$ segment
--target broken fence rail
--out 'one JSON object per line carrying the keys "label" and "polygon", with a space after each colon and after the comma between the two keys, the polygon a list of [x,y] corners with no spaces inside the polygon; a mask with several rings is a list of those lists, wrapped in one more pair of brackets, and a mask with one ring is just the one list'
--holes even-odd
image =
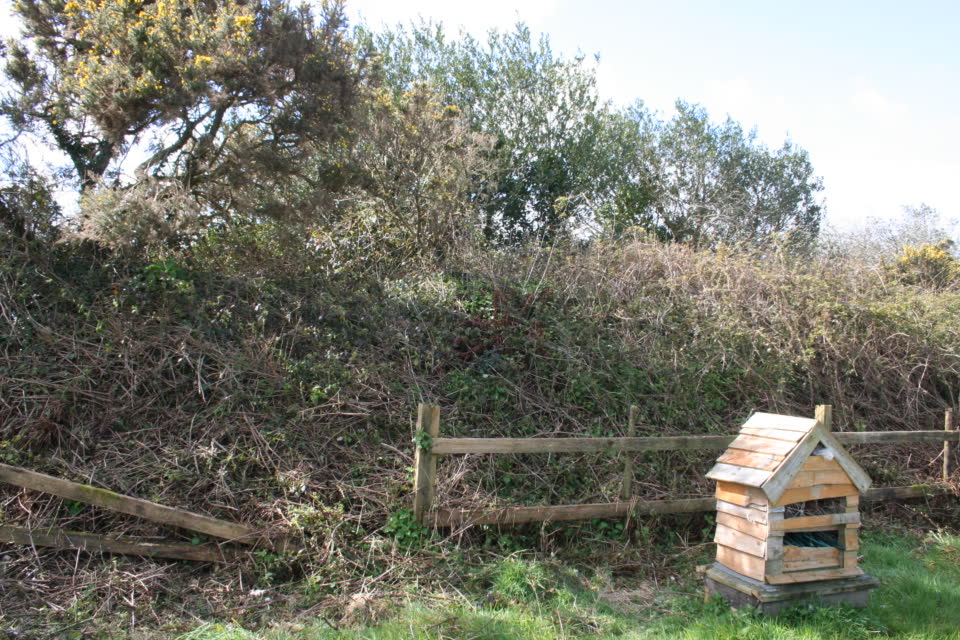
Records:
{"label": "broken fence rail", "polygon": [[110,537],[94,534],[66,531],[55,529],[28,529],[23,527],[0,525],[0,542],[31,546],[36,546],[104,553],[111,553],[182,560],[221,563],[230,562],[236,554],[215,544],[194,545],[179,543],[157,543],[122,537]]}
{"label": "broken fence rail", "polygon": [[[226,521],[180,509],[5,464],[0,464],[0,481],[23,488],[43,492],[141,518],[157,523],[181,528],[230,542],[276,549],[287,549],[297,547],[290,539],[271,540],[262,532],[242,524]],[[192,545],[177,543],[153,542],[52,529],[31,529],[5,525],[0,527],[0,542],[67,549],[211,562],[227,562],[236,556],[235,552],[215,544]]]}

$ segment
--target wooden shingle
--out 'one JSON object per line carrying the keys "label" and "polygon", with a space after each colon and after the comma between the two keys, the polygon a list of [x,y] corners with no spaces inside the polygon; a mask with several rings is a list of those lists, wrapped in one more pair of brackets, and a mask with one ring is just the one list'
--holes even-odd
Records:
{"label": "wooden shingle", "polygon": [[869,487],[872,481],[826,428],[814,419],[765,413],[755,413],[747,420],[740,432],[707,475],[709,479],[760,489],[773,504],[779,502],[815,449],[822,448],[828,459],[835,460],[841,470],[849,479],[849,483],[862,493]]}

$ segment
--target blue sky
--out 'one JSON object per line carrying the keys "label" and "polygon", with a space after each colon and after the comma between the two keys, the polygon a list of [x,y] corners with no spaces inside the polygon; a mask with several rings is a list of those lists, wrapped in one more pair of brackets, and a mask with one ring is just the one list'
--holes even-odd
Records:
{"label": "blue sky", "polygon": [[536,0],[519,3],[501,0],[466,3],[432,0],[401,3],[389,0],[348,0],[348,12],[374,26],[408,21],[418,15],[439,20],[453,30],[460,26],[479,36],[491,27],[509,28],[520,18],[535,31],[549,33],[555,52],[599,54],[598,76],[601,95],[623,105],[639,98],[652,108],[667,114],[678,97],[705,106],[716,120],[730,115],[748,128],[757,127],[761,140],[777,146],[787,137],[810,152],[814,166],[823,178],[829,221],[842,228],[862,224],[867,217],[896,218],[902,205],[930,204],[948,218],[960,218],[960,107],[960,2],[912,2],[810,1],[803,3],[734,0],[685,2]]}

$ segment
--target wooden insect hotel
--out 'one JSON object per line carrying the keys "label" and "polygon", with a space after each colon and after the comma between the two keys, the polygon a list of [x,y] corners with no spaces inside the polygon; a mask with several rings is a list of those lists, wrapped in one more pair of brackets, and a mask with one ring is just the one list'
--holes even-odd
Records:
{"label": "wooden insect hotel", "polygon": [[706,477],[717,481],[716,561],[706,572],[707,593],[723,595],[734,607],[750,604],[767,613],[775,613],[797,601],[815,599],[827,603],[844,602],[865,607],[869,591],[880,583],[858,567],[860,515],[859,498],[872,481],[830,432],[830,407],[819,407],[817,419],[758,413],[751,417]]}

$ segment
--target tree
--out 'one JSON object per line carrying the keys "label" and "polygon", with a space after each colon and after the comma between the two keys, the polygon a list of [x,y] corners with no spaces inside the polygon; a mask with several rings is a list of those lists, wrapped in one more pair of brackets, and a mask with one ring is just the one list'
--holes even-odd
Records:
{"label": "tree", "polygon": [[485,211],[487,235],[512,245],[533,238],[549,239],[572,230],[583,231],[596,223],[614,235],[633,225],[643,227],[666,241],[680,241],[709,246],[721,243],[758,243],[775,234],[798,246],[807,246],[817,234],[823,211],[816,195],[822,188],[805,151],[789,143],[773,151],[758,143],[755,132],[746,133],[733,119],[714,125],[702,108],[678,101],[676,116],[664,123],[639,104],[620,112],[598,99],[594,73],[582,56],[569,60],[554,55],[545,36],[535,43],[528,28],[520,23],[513,32],[492,31],[483,45],[467,34],[450,40],[439,25],[422,22],[408,30],[401,28],[366,37],[381,56],[384,84],[398,95],[425,81],[447,101],[462,107],[475,131],[489,135],[495,142],[491,155],[495,172],[488,178],[475,180],[475,197]]}
{"label": "tree", "polygon": [[59,237],[58,225],[61,219],[62,211],[54,196],[54,187],[50,180],[33,169],[30,165],[4,148],[0,160],[2,168],[0,182],[0,233],[5,232],[18,239],[29,241],[40,239],[54,240]]}
{"label": "tree", "polygon": [[665,122],[653,118],[640,104],[630,110],[627,117],[635,123],[637,144],[627,180],[621,185],[616,214],[622,226],[627,219],[654,233],[663,240],[686,242],[702,246],[725,244],[758,244],[775,235],[787,239],[796,246],[807,247],[816,236],[824,212],[816,196],[822,189],[822,181],[816,177],[806,152],[788,142],[774,151],[757,142],[756,132],[745,133],[737,122],[729,118],[721,124],[715,124],[701,107],[678,101],[674,118]]}
{"label": "tree", "polygon": [[[304,186],[290,187],[290,179],[309,180],[306,162],[319,146],[335,143],[342,136],[358,94],[359,62],[345,36],[345,21],[341,3],[323,4],[318,25],[307,7],[293,8],[282,0],[21,0],[14,5],[23,27],[23,41],[10,43],[4,57],[9,90],[0,103],[0,110],[17,130],[29,132],[66,154],[79,188],[87,192],[98,185],[123,186],[121,171],[132,173],[134,182],[163,186],[173,182],[196,198],[210,214],[226,215],[241,203],[254,206],[253,215],[291,215],[297,211],[276,194],[303,192]],[[313,181],[306,190],[312,192],[324,186]]]}
{"label": "tree", "polygon": [[364,107],[365,117],[358,122],[359,132],[345,162],[358,175],[357,180],[362,189],[359,206],[366,214],[380,218],[379,228],[383,237],[406,246],[395,248],[407,253],[425,250],[443,252],[456,236],[468,235],[479,227],[476,210],[469,201],[470,180],[485,175],[487,163],[480,156],[492,146],[484,136],[471,132],[461,110],[455,105],[441,103],[425,85],[419,85],[398,97],[380,89]]}
{"label": "tree", "polygon": [[597,201],[604,163],[615,156],[596,145],[608,109],[597,98],[594,75],[581,56],[570,60],[555,56],[545,35],[534,43],[529,28],[520,23],[512,32],[491,31],[484,44],[466,34],[450,41],[439,24],[421,23],[408,30],[402,28],[365,36],[380,55],[384,86],[399,96],[422,82],[433,88],[444,102],[456,105],[464,111],[472,130],[495,141],[487,156],[494,166],[490,176],[474,176],[472,194],[484,211],[487,236],[508,244],[521,243],[531,238],[551,239],[590,217],[590,211]]}

